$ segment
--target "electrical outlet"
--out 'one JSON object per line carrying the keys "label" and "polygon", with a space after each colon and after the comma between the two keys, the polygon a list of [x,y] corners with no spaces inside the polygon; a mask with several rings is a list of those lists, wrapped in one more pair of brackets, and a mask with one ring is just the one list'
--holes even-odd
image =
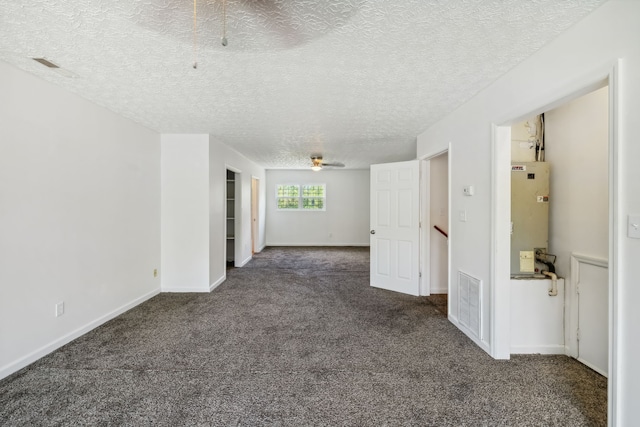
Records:
{"label": "electrical outlet", "polygon": [[59,317],[63,315],[64,313],[64,302],[58,302],[55,306],[55,317]]}
{"label": "electrical outlet", "polygon": [[154,269],[153,272],[153,277],[157,277],[158,275],[158,269]]}
{"label": "electrical outlet", "polygon": [[467,214],[466,210],[460,210],[459,213],[459,220],[462,222],[466,222],[467,220]]}

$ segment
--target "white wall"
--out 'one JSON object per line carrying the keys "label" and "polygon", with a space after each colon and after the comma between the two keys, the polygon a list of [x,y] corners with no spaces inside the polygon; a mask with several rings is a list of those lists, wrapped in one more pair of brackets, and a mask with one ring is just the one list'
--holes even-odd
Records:
{"label": "white wall", "polygon": [[161,280],[163,292],[208,292],[210,287],[209,272],[209,237],[206,231],[209,227],[209,135],[161,135],[161,153],[162,229],[161,233],[162,249],[162,258]]}
{"label": "white wall", "polygon": [[[441,150],[443,144],[451,142],[452,170],[452,218],[457,218],[458,210],[467,209],[469,222],[453,221],[450,233],[451,257],[451,274],[462,269],[488,282],[483,297],[483,331],[485,338],[480,344],[486,350],[491,350],[493,332],[500,331],[493,350],[502,349],[509,341],[502,321],[492,325],[492,300],[501,304],[493,315],[508,322],[509,306],[501,303],[502,293],[508,294],[508,278],[492,276],[492,131],[492,124],[504,124],[548,110],[551,104],[605,77],[618,58],[622,58],[619,69],[618,132],[617,174],[620,178],[619,192],[615,194],[617,213],[614,232],[617,266],[613,266],[617,284],[614,302],[613,318],[619,331],[613,342],[618,357],[613,362],[610,379],[610,395],[616,398],[610,417],[614,425],[633,425],[640,417],[640,408],[636,403],[640,397],[640,342],[637,338],[640,313],[635,307],[640,298],[640,287],[636,285],[640,272],[640,240],[626,237],[626,219],[628,214],[640,214],[640,169],[636,164],[640,156],[640,146],[637,142],[637,118],[640,114],[640,33],[637,18],[640,14],[640,2],[611,0],[498,80],[457,110],[418,136],[418,156]],[[463,197],[462,186],[473,183],[477,188],[475,197]],[[452,305],[452,320],[455,324],[457,307]]]}
{"label": "white wall", "polygon": [[551,279],[512,279],[511,284],[511,298],[510,321],[511,325],[510,344],[510,351],[514,354],[565,354],[564,323],[565,279],[557,279],[557,296],[550,296],[548,291],[552,288]]}
{"label": "white wall", "polygon": [[[551,193],[549,241],[549,251],[557,256],[556,271],[561,276],[567,278],[565,315],[567,354],[577,357],[584,353],[585,344],[590,341],[603,350],[607,348],[608,336],[606,332],[608,323],[607,297],[601,301],[600,296],[607,293],[607,282],[602,283],[597,280],[606,270],[583,268],[584,264],[578,263],[573,266],[581,269],[581,274],[571,268],[571,253],[602,260],[608,260],[608,192],[608,138],[609,132],[608,119],[608,87],[604,87],[545,113],[547,159],[551,167]],[[598,372],[607,373],[606,356],[603,363],[598,363]],[[579,275],[581,284],[580,298],[577,297],[575,287]],[[578,314],[586,309],[589,313],[589,321]],[[589,300],[601,302],[594,306],[587,305]],[[581,341],[577,340],[577,329],[581,329]],[[596,328],[587,327],[590,321],[592,325],[603,325]],[[599,286],[586,286],[590,283],[599,283]],[[582,300],[582,308],[577,304]]]}
{"label": "white wall", "polygon": [[550,211],[549,251],[557,256],[556,271],[560,276],[570,278],[570,253],[575,252],[597,258],[608,259],[608,88],[605,87],[545,113],[546,133],[546,160],[551,165],[550,184],[551,203]]}
{"label": "white wall", "polygon": [[[267,225],[267,245],[280,246],[307,246],[311,245],[326,246],[344,246],[348,245],[361,246],[369,246],[369,185],[370,175],[368,170],[331,170],[325,169],[319,172],[300,170],[268,170],[266,187]],[[303,211],[287,211],[277,210],[276,199],[276,188],[277,184],[326,184],[326,210],[313,212]]]}
{"label": "white wall", "polygon": [[430,179],[429,205],[430,213],[430,265],[431,269],[430,274],[430,292],[437,294],[444,294],[448,292],[448,247],[447,238],[433,227],[437,225],[439,228],[448,233],[448,220],[449,216],[448,207],[448,153],[433,158],[429,161]]}
{"label": "white wall", "polygon": [[[241,194],[241,208],[235,215],[240,218],[240,227],[236,231],[236,241],[239,245],[236,266],[242,266],[251,259],[251,178],[255,177],[264,182],[265,173],[263,168],[206,134],[162,134],[162,287],[163,291],[182,292],[207,292],[222,283],[226,278],[226,261],[225,257],[226,235],[225,193],[227,168],[233,169],[240,174],[239,182]],[[265,240],[264,211],[264,194],[260,195],[259,232],[257,247],[262,248]]]}
{"label": "white wall", "polygon": [[542,127],[540,115],[536,115],[524,121],[515,124],[511,126],[511,158],[512,162],[532,162],[536,161],[536,147],[537,143],[541,142],[542,136]]}
{"label": "white wall", "polygon": [[264,168],[211,137],[209,152],[209,211],[210,281],[214,287],[226,278],[226,261],[225,257],[226,237],[225,231],[226,223],[225,199],[226,179],[226,170],[230,168],[236,172],[236,187],[240,186],[241,208],[236,210],[235,251],[235,266],[242,266],[252,258],[251,236],[251,190],[252,176],[260,181],[259,187],[258,238],[255,246],[258,252],[262,250],[266,244],[265,232],[266,228],[265,217],[266,207],[264,185],[266,180]]}
{"label": "white wall", "polygon": [[[159,292],[161,282],[153,277],[153,270],[160,267],[160,158],[159,135],[43,80],[0,62],[0,378],[7,375]],[[54,305],[64,300],[64,315],[54,318]]]}

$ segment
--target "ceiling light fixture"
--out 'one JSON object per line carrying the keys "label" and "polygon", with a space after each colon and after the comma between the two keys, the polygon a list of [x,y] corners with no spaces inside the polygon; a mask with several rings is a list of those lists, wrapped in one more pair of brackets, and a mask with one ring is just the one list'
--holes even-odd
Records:
{"label": "ceiling light fixture", "polygon": [[316,172],[322,170],[322,158],[320,157],[312,157],[312,165],[311,169]]}

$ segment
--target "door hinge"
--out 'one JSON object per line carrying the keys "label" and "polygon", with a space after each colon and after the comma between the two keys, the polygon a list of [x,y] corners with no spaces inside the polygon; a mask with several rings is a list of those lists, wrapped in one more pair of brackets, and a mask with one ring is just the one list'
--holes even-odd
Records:
{"label": "door hinge", "polygon": [[576,332],[576,340],[579,341],[580,339],[580,329],[577,329]]}
{"label": "door hinge", "polygon": [[419,278],[423,277],[422,276],[422,272],[419,272]]}

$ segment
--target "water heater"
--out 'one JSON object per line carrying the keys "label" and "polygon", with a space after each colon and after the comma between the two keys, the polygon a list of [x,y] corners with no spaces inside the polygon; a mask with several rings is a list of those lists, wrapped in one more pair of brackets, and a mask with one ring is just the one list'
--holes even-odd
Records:
{"label": "water heater", "polygon": [[546,253],[548,246],[549,212],[549,164],[545,162],[513,162],[512,166],[511,179],[511,276],[532,276],[535,272],[535,252],[541,250]]}

